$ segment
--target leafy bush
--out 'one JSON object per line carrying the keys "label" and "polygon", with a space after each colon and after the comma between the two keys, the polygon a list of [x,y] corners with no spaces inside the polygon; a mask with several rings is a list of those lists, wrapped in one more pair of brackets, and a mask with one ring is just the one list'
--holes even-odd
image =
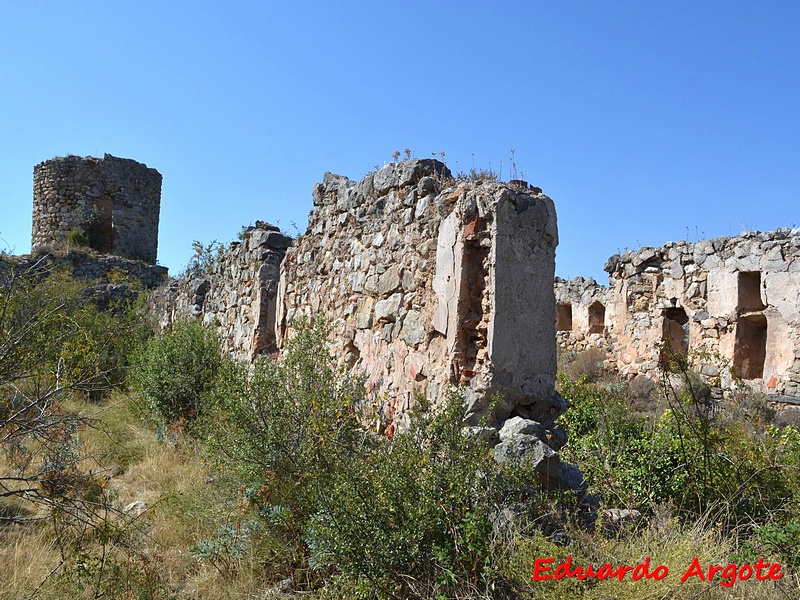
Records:
{"label": "leafy bush", "polygon": [[84,247],[89,246],[89,238],[85,232],[81,229],[73,229],[68,231],[66,235],[66,240],[67,246],[73,248]]}
{"label": "leafy bush", "polygon": [[326,330],[323,325],[301,326],[298,335],[288,342],[287,354],[279,361],[263,360],[251,372],[230,363],[220,373],[214,393],[216,409],[205,418],[208,443],[222,456],[225,468],[238,474],[250,503],[273,533],[281,533],[321,578],[336,574],[338,594],[348,596],[361,592],[376,598],[396,595],[419,597],[437,589],[443,594],[460,586],[486,587],[491,579],[490,559],[493,548],[491,517],[497,499],[505,493],[495,475],[497,468],[484,442],[464,434],[462,396],[453,393],[439,412],[415,415],[408,430],[396,432],[391,441],[369,431],[363,425],[371,414],[366,405],[362,383],[340,373],[325,346]]}
{"label": "leafy bush", "polygon": [[734,558],[743,560],[758,555],[769,555],[787,565],[798,565],[796,548],[798,538],[796,501],[800,494],[800,437],[791,426],[781,430],[760,420],[768,415],[758,397],[746,398],[740,394],[724,401],[714,401],[705,382],[684,363],[675,363],[676,372],[666,374],[660,386],[661,406],[667,409],[644,414],[631,411],[629,402],[636,401],[637,395],[620,386],[598,386],[560,376],[560,390],[573,406],[562,419],[569,433],[569,442],[562,451],[562,459],[580,465],[593,493],[619,505],[636,508],[648,515],[665,503],[674,506],[679,517],[687,524],[703,519],[719,528],[722,534],[735,539],[740,546]]}
{"label": "leafy bush", "polygon": [[[93,400],[123,381],[126,338],[132,322],[124,311],[114,313],[100,310],[85,298],[82,284],[67,273],[46,269],[43,262],[25,269],[14,262],[0,261],[0,454],[0,497],[33,503],[59,514],[60,523],[91,523],[95,512],[105,503],[102,488],[94,475],[80,471],[78,432],[92,420],[65,410],[65,402],[77,393],[87,393]],[[13,521],[18,515],[4,514],[0,520]]]}
{"label": "leafy bush", "polygon": [[491,575],[491,559],[494,539],[491,518],[500,494],[495,466],[484,442],[466,435],[463,429],[463,398],[453,392],[441,412],[415,416],[408,431],[397,433],[390,443],[379,439],[361,448],[361,452],[350,460],[330,490],[324,494],[322,503],[312,519],[309,535],[313,564],[327,564],[357,579],[366,579],[379,589],[405,589],[411,595],[410,581],[417,582],[417,594],[424,589],[446,593],[467,582],[478,587],[487,585]]}
{"label": "leafy bush", "polygon": [[223,244],[215,240],[206,245],[197,240],[192,242],[192,247],[194,254],[190,259],[182,274],[186,275],[192,273],[211,274],[219,265],[224,255],[225,248]]}
{"label": "leafy bush", "polygon": [[172,332],[154,338],[145,344],[134,356],[132,367],[132,378],[136,388],[153,411],[168,425],[182,419],[191,421],[201,413],[203,399],[213,386],[216,374],[222,363],[219,339],[214,332],[198,323],[177,324]]}

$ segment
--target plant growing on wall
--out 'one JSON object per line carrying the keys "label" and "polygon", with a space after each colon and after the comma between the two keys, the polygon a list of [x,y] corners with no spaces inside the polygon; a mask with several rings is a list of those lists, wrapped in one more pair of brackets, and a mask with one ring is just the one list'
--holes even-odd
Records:
{"label": "plant growing on wall", "polygon": [[74,228],[67,232],[66,237],[66,243],[69,248],[76,248],[89,246],[89,239],[85,231],[79,228]]}

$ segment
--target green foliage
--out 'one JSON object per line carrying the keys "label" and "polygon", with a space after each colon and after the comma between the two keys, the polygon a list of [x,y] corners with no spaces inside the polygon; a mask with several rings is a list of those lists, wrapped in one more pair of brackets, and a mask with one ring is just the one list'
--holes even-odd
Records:
{"label": "green foliage", "polygon": [[[0,262],[0,440],[1,464],[10,467],[0,471],[0,497],[21,499],[28,506],[38,504],[58,516],[62,525],[91,526],[95,514],[106,506],[105,490],[97,477],[81,470],[79,431],[93,420],[65,410],[65,402],[76,392],[88,395],[93,401],[122,382],[125,371],[127,340],[134,318],[123,306],[116,311],[102,311],[86,299],[82,284],[64,272],[46,270],[41,263],[25,270],[10,262]],[[14,521],[17,515],[5,514],[1,520]]]}
{"label": "green foliage", "polygon": [[561,392],[573,406],[562,419],[569,433],[570,441],[562,451],[562,459],[581,466],[593,492],[614,504],[634,507],[647,513],[666,503],[676,507],[678,515],[688,524],[701,517],[711,520],[728,535],[736,536],[741,544],[737,556],[740,560],[765,555],[772,556],[783,564],[797,566],[800,529],[793,526],[797,521],[796,501],[800,493],[800,435],[792,426],[781,430],[758,419],[767,414],[756,399],[739,394],[725,401],[712,400],[710,389],[704,380],[689,369],[685,359],[672,362],[674,371],[666,374],[661,384],[660,404],[645,414],[630,410],[630,401],[640,401],[624,387],[591,385],[582,380],[571,381],[561,374],[559,380]]}
{"label": "green foliage", "polygon": [[366,430],[362,424],[368,420],[362,383],[339,372],[325,345],[327,330],[322,324],[311,327],[301,323],[296,337],[289,341],[286,353],[279,361],[264,360],[250,373],[240,365],[228,364],[221,370],[214,393],[216,409],[204,419],[208,442],[223,458],[224,468],[237,474],[246,489],[245,497],[273,534],[281,534],[321,577],[334,574],[341,594],[383,598],[397,593],[412,598],[435,589],[444,594],[462,585],[485,587],[491,579],[491,555],[494,542],[490,517],[503,490],[496,475],[497,468],[485,443],[464,433],[462,396],[453,393],[439,412],[414,415],[409,428],[388,439]]}
{"label": "green foliage", "polygon": [[164,423],[170,424],[182,419],[191,420],[200,414],[204,397],[213,386],[217,372],[222,363],[219,339],[214,332],[198,323],[177,324],[172,332],[153,338],[134,355],[131,373],[134,385],[144,399]]}
{"label": "green foliage", "polygon": [[796,572],[800,567],[800,522],[796,521],[797,514],[794,521],[780,521],[756,526],[748,540],[743,545],[740,551],[735,554],[733,558],[739,562],[754,562],[759,557],[768,557],[784,566],[787,570]]}
{"label": "green foliage", "polygon": [[289,511],[296,522],[305,523],[318,504],[320,490],[329,484],[336,468],[361,438],[357,413],[363,401],[363,387],[360,382],[340,376],[333,366],[333,360],[324,345],[326,331],[320,324],[313,328],[302,328],[298,335],[287,342],[286,356],[278,362],[265,359],[256,364],[251,374],[244,365],[228,362],[220,371],[213,394],[215,410],[206,420],[207,441],[221,454],[226,467],[236,472],[245,486],[265,489],[265,502]]}
{"label": "green foliage", "polygon": [[495,466],[484,442],[464,434],[463,425],[463,398],[453,392],[440,412],[414,416],[410,429],[395,435],[391,443],[378,439],[354,456],[323,498],[323,503],[313,517],[309,533],[313,564],[330,566],[357,579],[365,578],[380,589],[402,586],[409,581],[426,582],[441,593],[454,589],[461,581],[484,586],[490,578],[493,537],[490,516],[495,508],[499,492]]}
{"label": "green foliage", "polygon": [[54,591],[62,598],[137,598],[151,600],[170,597],[166,584],[159,572],[157,561],[152,557],[130,553],[121,555],[106,553],[99,555],[87,552],[79,552],[65,563],[57,578]]}
{"label": "green foliage", "polygon": [[66,237],[67,246],[71,248],[85,247],[89,246],[89,238],[83,229],[79,229],[75,228],[67,232]]}
{"label": "green foliage", "polygon": [[239,564],[249,550],[250,540],[253,528],[258,529],[257,525],[249,526],[239,526],[223,525],[215,537],[203,540],[194,545],[190,550],[191,554],[200,562],[208,562],[218,571],[223,578],[230,579],[236,572]]}

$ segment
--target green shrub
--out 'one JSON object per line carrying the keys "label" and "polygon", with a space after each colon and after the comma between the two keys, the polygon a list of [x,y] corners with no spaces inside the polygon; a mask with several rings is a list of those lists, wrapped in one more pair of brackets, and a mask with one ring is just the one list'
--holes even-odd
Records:
{"label": "green shrub", "polygon": [[[0,261],[0,491],[4,502],[17,499],[63,514],[62,524],[89,525],[104,501],[96,476],[80,472],[80,430],[94,420],[69,411],[64,404],[76,393],[97,397],[121,383],[124,374],[125,340],[129,332],[128,316],[100,310],[85,298],[83,284],[67,273],[48,269],[42,263],[27,269],[12,261]],[[5,513],[0,520],[11,521],[23,515]]]}
{"label": "green shrub", "polygon": [[300,555],[336,597],[426,596],[434,590],[446,594],[460,586],[486,588],[491,580],[491,556],[494,542],[490,517],[502,492],[496,466],[485,443],[464,434],[462,396],[453,393],[439,412],[414,415],[409,430],[396,432],[391,440],[369,431],[362,424],[370,421],[361,381],[339,372],[325,345],[327,330],[322,324],[311,328],[300,324],[298,336],[288,342],[287,352],[279,361],[263,360],[252,372],[231,363],[221,369],[214,392],[214,410],[204,418],[208,444],[219,454],[226,471],[237,473],[248,501],[273,533],[283,535],[295,556]]}
{"label": "green shrub", "polygon": [[66,233],[66,242],[68,247],[73,248],[85,247],[89,246],[89,238],[84,230],[80,229],[72,229]]}
{"label": "green shrub", "polygon": [[228,361],[220,371],[212,393],[214,409],[204,420],[205,439],[219,454],[226,467],[236,473],[244,486],[269,489],[270,503],[288,510],[297,522],[303,523],[316,508],[319,490],[328,485],[333,473],[359,439],[359,423],[356,414],[363,395],[363,386],[358,381],[346,378],[335,370],[333,359],[324,344],[326,330],[321,324],[313,328],[302,328],[297,336],[287,342],[287,353],[278,361],[266,358],[257,363],[251,371],[244,365]]}
{"label": "green shrub", "polygon": [[165,423],[170,424],[183,419],[191,421],[201,413],[203,399],[212,387],[222,361],[218,336],[211,330],[198,323],[176,325],[173,331],[150,340],[135,354],[132,364],[132,378],[135,386],[149,406]]}
{"label": "green shrub", "polygon": [[378,589],[402,589],[406,597],[436,592],[442,594],[467,584],[481,588],[491,581],[491,561],[494,541],[491,518],[501,494],[495,465],[484,442],[466,435],[463,428],[463,398],[452,392],[442,410],[435,413],[415,416],[409,430],[396,434],[391,442],[376,438],[349,460],[325,495],[319,509],[313,516],[308,536],[314,565],[327,565],[358,580],[367,580]]}

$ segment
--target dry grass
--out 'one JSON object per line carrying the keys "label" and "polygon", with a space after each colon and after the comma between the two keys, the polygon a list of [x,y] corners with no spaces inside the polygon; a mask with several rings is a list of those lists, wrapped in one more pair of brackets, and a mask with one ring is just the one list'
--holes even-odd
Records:
{"label": "dry grass", "polygon": [[[674,599],[720,599],[741,598],[773,600],[799,597],[800,585],[797,574],[788,574],[780,581],[738,581],[731,587],[721,587],[719,577],[712,583],[693,577],[684,582],[679,581],[696,557],[705,570],[710,565],[726,565],[730,563],[729,556],[734,547],[734,540],[721,534],[717,526],[702,519],[691,526],[682,526],[669,510],[661,509],[650,520],[615,537],[605,537],[581,531],[574,531],[572,543],[566,547],[558,546],[542,536],[517,537],[504,559],[503,570],[522,586],[521,597],[562,600],[579,597],[598,600],[612,598],[617,600]],[[531,578],[537,558],[554,558],[553,567],[571,555],[573,567],[592,564],[596,567],[609,562],[615,569],[617,565],[636,565],[650,556],[650,572],[658,565],[666,565],[670,572],[660,581],[645,579],[633,582],[628,575],[621,583],[617,578],[580,582],[576,578],[533,582]]]}
{"label": "dry grass", "polygon": [[583,351],[576,354],[573,360],[566,365],[565,370],[570,379],[577,380],[584,377],[586,382],[594,382],[600,379],[604,371],[604,363],[607,357],[606,353],[603,349],[596,347],[590,347]]}
{"label": "dry grass", "polygon": [[60,564],[60,554],[56,545],[50,536],[40,527],[13,528],[7,527],[0,530],[0,598],[8,599],[27,598],[47,577],[50,572]]}
{"label": "dry grass", "polygon": [[[98,595],[123,598],[246,598],[256,592],[263,573],[258,557],[244,556],[234,581],[224,581],[212,565],[199,563],[189,552],[199,540],[214,536],[222,523],[236,520],[235,492],[219,477],[212,477],[199,448],[186,436],[178,435],[176,444],[162,444],[154,430],[137,417],[135,407],[127,397],[115,396],[100,406],[74,398],[64,409],[93,419],[93,425],[80,433],[81,471],[92,473],[104,483],[107,497],[116,511],[107,513],[107,522],[97,522],[102,526],[113,526],[113,535],[108,538],[91,531],[73,532],[69,540],[79,539],[80,548],[65,547],[65,562],[48,522],[2,529],[0,537],[0,598],[27,598],[36,591],[36,598],[94,597]],[[119,513],[135,501],[145,503],[123,514]]]}
{"label": "dry grass", "polygon": [[[124,518],[109,513],[108,523],[117,526],[110,538],[86,531],[79,548],[64,547],[64,555],[47,520],[22,527],[0,529],[0,598],[58,600],[65,598],[231,599],[293,597],[280,591],[281,583],[302,560],[287,554],[287,546],[261,530],[244,551],[221,570],[211,561],[200,562],[190,552],[195,543],[218,536],[221,525],[245,526],[232,484],[205,464],[201,450],[185,435],[177,434],[176,443],[162,443],[154,430],[138,418],[135,406],[126,397],[116,396],[101,405],[75,400],[68,409],[96,419],[95,426],[81,433],[82,468],[108,481],[105,490],[114,507],[121,510],[137,500],[145,503],[143,510],[135,509]],[[788,575],[778,582],[738,581],[732,589],[692,579],[682,584],[679,579],[696,556],[704,566],[727,563],[735,541],[722,534],[718,524],[703,519],[690,526],[682,525],[667,509],[655,510],[655,516],[616,537],[605,537],[577,529],[569,532],[573,542],[566,547],[556,545],[542,535],[515,535],[492,565],[517,591],[512,597],[563,600],[574,598],[633,600],[655,598],[686,599],[747,598],[768,600],[800,597],[798,574]],[[572,554],[574,565],[635,565],[649,555],[651,568],[662,563],[670,568],[665,580],[579,582],[575,579],[540,582],[530,581],[537,558],[553,557],[557,563]]]}

